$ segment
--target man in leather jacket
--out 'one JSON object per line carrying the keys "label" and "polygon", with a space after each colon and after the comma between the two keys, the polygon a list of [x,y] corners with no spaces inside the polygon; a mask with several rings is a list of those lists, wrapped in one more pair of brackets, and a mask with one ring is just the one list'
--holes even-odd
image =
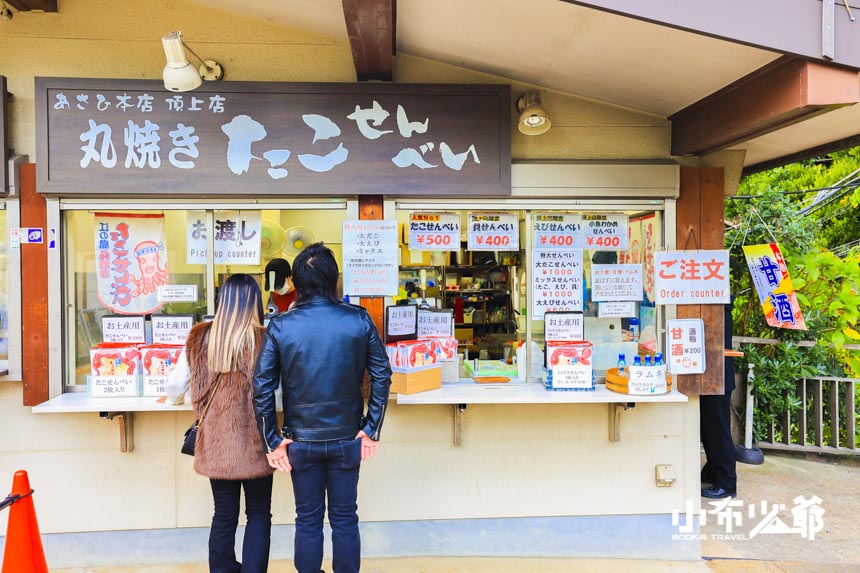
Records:
{"label": "man in leather jacket", "polygon": [[[303,249],[293,263],[293,281],[298,294],[296,306],[270,321],[259,355],[254,376],[254,409],[270,465],[278,470],[291,472],[297,514],[296,522],[294,563],[299,573],[319,573],[323,557],[323,523],[327,494],[329,519],[332,529],[334,573],[358,573],[360,566],[360,542],[356,501],[360,462],[375,455],[388,399],[391,373],[386,352],[375,326],[365,310],[339,301],[336,294],[338,270],[333,253],[320,242]],[[276,428],[275,389],[281,384],[283,392],[284,425],[280,436]],[[370,374],[370,394],[365,415],[362,387],[365,370]]]}

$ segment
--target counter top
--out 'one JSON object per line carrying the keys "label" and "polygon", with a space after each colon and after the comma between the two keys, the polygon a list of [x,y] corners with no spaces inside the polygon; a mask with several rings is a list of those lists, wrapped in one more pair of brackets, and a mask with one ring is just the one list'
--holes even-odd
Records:
{"label": "counter top", "polygon": [[439,389],[407,395],[397,394],[397,404],[462,404],[553,403],[647,403],[651,402],[666,403],[683,403],[688,401],[688,397],[675,390],[663,395],[630,395],[617,393],[609,390],[602,384],[597,384],[595,391],[547,391],[541,383],[514,383],[492,384],[458,383],[460,384],[446,384]]}
{"label": "counter top", "polygon": [[186,411],[193,410],[189,402],[178,406],[157,402],[155,397],[89,398],[85,392],[67,392],[31,408],[33,413],[64,413],[87,412],[138,412],[161,411],[167,412]]}

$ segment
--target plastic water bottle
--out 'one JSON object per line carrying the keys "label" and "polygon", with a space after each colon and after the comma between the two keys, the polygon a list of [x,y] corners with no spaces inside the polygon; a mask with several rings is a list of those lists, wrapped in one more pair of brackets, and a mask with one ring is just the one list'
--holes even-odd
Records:
{"label": "plastic water bottle", "polygon": [[629,326],[630,338],[632,342],[638,342],[640,334],[640,326],[638,318],[633,317],[629,319]]}
{"label": "plastic water bottle", "polygon": [[641,367],[642,365],[641,356],[637,354],[634,358],[634,363],[633,365],[637,367]]}
{"label": "plastic water bottle", "polygon": [[645,360],[644,365],[645,367],[649,367],[652,366],[651,356],[649,355],[645,355]]}
{"label": "plastic water bottle", "polygon": [[655,354],[654,365],[656,366],[660,366],[664,365],[663,357],[662,353],[657,353]]}
{"label": "plastic water bottle", "polygon": [[625,353],[620,353],[618,359],[617,365],[618,369],[618,372],[621,377],[627,377],[626,368],[626,364]]}

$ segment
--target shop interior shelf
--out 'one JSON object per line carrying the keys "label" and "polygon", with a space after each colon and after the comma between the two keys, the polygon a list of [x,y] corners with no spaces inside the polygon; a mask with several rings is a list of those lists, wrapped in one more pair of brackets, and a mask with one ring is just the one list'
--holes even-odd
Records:
{"label": "shop interior shelf", "polygon": [[622,403],[681,403],[689,401],[687,396],[673,389],[670,393],[659,395],[631,395],[617,393],[609,390],[602,384],[596,385],[595,391],[547,391],[542,383],[476,384],[470,380],[457,384],[446,384],[440,389],[407,395],[397,394],[397,404],[473,404],[542,403],[592,403],[599,404]]}

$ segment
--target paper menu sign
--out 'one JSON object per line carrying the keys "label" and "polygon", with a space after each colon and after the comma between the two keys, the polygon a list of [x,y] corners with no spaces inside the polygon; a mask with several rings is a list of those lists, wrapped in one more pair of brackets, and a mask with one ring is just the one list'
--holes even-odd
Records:
{"label": "paper menu sign", "polygon": [[152,344],[184,345],[190,331],[194,324],[194,320],[192,315],[152,315]]}
{"label": "paper menu sign", "polygon": [[442,309],[436,310],[422,309],[418,309],[418,313],[417,334],[418,338],[445,337],[450,337],[454,336],[454,326],[453,309]]}
{"label": "paper menu sign", "polygon": [[384,339],[386,343],[397,341],[410,340],[416,339],[418,334],[418,309],[417,305],[399,305],[385,307]]}
{"label": "paper menu sign", "polygon": [[343,237],[343,288],[345,293],[358,296],[383,296],[396,294],[398,289],[398,264],[397,225],[396,221],[362,220],[343,221],[342,227]]}
{"label": "paper menu sign", "polygon": [[449,251],[460,250],[460,215],[456,213],[436,213],[414,212],[410,214],[408,233],[409,249],[421,251]]}
{"label": "paper menu sign", "polygon": [[591,264],[591,301],[641,301],[643,297],[643,273],[641,264]]}
{"label": "paper menu sign", "polygon": [[144,316],[134,315],[109,315],[102,317],[102,341],[108,343],[145,343],[145,327]]}
{"label": "paper menu sign", "polygon": [[582,266],[582,251],[577,249],[571,250],[534,250],[532,258],[532,272],[531,277],[533,290],[532,311],[532,318],[541,319],[547,311],[581,311],[583,307]]}
{"label": "paper menu sign", "polygon": [[672,374],[700,374],[705,372],[706,366],[704,323],[702,319],[669,319],[667,323],[667,351],[665,359]]}
{"label": "paper menu sign", "polygon": [[582,313],[562,312],[546,312],[544,318],[545,340],[552,341],[580,341],[584,340],[584,322]]}
{"label": "paper menu sign", "polygon": [[590,250],[619,251],[628,249],[629,237],[628,218],[627,214],[588,214],[583,217],[582,228],[583,248]]}
{"label": "paper menu sign", "polygon": [[549,249],[581,249],[582,215],[562,213],[536,213],[533,218],[532,226],[534,250]]}

